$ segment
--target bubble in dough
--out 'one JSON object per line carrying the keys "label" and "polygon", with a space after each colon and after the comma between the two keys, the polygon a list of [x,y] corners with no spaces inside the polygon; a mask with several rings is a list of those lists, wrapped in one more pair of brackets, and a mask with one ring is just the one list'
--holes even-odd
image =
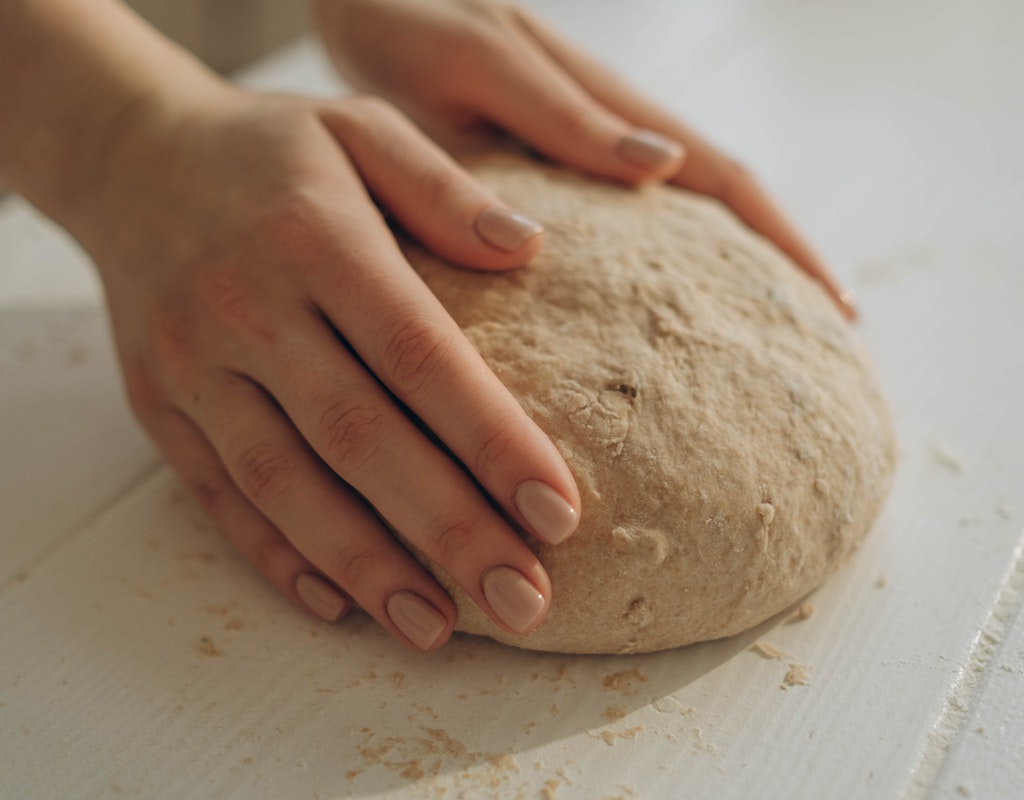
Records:
{"label": "bubble in dough", "polygon": [[575,653],[631,653],[657,650],[736,634],[785,609],[820,584],[857,547],[875,519],[891,483],[896,448],[889,415],[864,351],[825,293],[786,258],[713,200],[664,186],[628,189],[504,154],[471,165],[475,175],[513,207],[544,224],[544,251],[526,268],[502,274],[456,268],[408,244],[407,257],[500,379],[562,452],[582,493],[581,526],[563,545],[549,546],[526,537],[553,580],[553,601],[546,622],[526,637],[499,630],[441,571],[437,574],[459,606],[458,629],[529,649]]}

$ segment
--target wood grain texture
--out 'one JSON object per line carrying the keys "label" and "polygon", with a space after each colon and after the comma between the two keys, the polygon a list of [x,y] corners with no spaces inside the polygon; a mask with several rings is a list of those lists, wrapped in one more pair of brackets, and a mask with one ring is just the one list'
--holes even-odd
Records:
{"label": "wood grain texture", "polygon": [[[16,200],[0,209],[0,642],[0,797],[539,797],[798,797],[1011,797],[1020,789],[1024,720],[1024,624],[1020,610],[1024,464],[1024,325],[1018,307],[1024,295],[1024,104],[1024,51],[1017,45],[1024,7],[1009,0],[882,3],[677,3],[661,0],[629,4],[555,0],[530,4],[751,165],[862,299],[862,330],[894,406],[902,455],[893,495],[874,533],[852,563],[810,599],[815,613],[794,625],[784,615],[734,639],[649,656],[572,658],[518,652],[465,637],[431,657],[412,656],[359,616],[333,627],[310,620],[281,600],[230,551],[138,434],[124,409],[95,289],[76,250]],[[330,92],[333,85],[315,48],[305,44],[265,63],[246,78],[256,85]],[[793,663],[809,682],[784,685]]]}

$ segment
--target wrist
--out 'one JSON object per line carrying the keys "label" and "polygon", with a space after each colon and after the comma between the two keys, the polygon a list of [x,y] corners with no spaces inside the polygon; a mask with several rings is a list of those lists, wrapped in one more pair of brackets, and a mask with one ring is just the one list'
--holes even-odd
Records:
{"label": "wrist", "polygon": [[92,256],[102,271],[110,247],[122,232],[132,227],[133,220],[151,206],[154,197],[173,180],[179,158],[174,153],[180,149],[192,121],[220,107],[238,91],[211,74],[178,75],[172,80],[126,92],[108,109],[107,113],[91,122],[88,138],[77,143],[62,191],[61,209],[53,217],[73,235]]}
{"label": "wrist", "polygon": [[66,228],[74,224],[103,174],[101,164],[117,151],[114,141],[123,121],[136,115],[136,109],[149,103],[173,104],[175,97],[186,98],[219,79],[115,0],[5,0],[0,3],[0,118],[0,171],[12,188]]}

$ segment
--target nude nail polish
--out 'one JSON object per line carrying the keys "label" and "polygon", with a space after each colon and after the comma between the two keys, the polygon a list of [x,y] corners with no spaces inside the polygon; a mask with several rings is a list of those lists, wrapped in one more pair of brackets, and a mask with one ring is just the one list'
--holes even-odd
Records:
{"label": "nude nail polish", "polygon": [[400,591],[389,598],[386,605],[388,615],[397,628],[417,646],[424,650],[429,650],[434,645],[445,629],[447,624],[446,618],[423,598],[411,591]]}
{"label": "nude nail polish", "polygon": [[540,224],[525,216],[502,207],[490,206],[479,212],[474,222],[475,231],[487,243],[503,251],[512,252],[522,247],[528,240],[544,231]]}
{"label": "nude nail polish", "polygon": [[295,579],[295,588],[297,593],[306,605],[316,614],[327,621],[334,622],[341,616],[348,603],[345,597],[326,581],[319,577],[310,573],[302,573]]}
{"label": "nude nail polish", "polygon": [[514,503],[534,534],[550,544],[557,544],[565,539],[576,529],[579,519],[578,511],[550,486],[538,480],[527,480],[519,484],[514,495]]}
{"label": "nude nail polish", "polygon": [[683,146],[677,142],[659,133],[644,129],[636,129],[630,134],[620,139],[616,146],[616,152],[623,159],[636,166],[651,169],[656,169],[664,166],[680,158],[684,152]]}
{"label": "nude nail polish", "polygon": [[545,604],[545,598],[527,578],[519,572],[509,567],[500,566],[490,569],[484,576],[482,582],[483,592],[492,609],[503,622],[518,633],[528,630],[543,611]]}

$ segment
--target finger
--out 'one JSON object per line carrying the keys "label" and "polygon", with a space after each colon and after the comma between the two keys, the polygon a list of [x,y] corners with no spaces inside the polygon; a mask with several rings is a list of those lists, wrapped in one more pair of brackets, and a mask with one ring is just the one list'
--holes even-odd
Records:
{"label": "finger", "polygon": [[147,429],[170,463],[202,507],[213,519],[222,533],[240,553],[280,591],[294,603],[331,622],[338,620],[351,608],[351,600],[329,581],[240,493],[222,466],[216,453],[196,427],[180,413],[167,408],[147,425]]}
{"label": "finger", "polygon": [[307,327],[291,324],[293,349],[306,353],[302,359],[288,357],[284,351],[265,362],[275,366],[256,377],[271,390],[299,431],[331,469],[368,501],[387,522],[431,561],[444,569],[497,623],[512,632],[523,633],[539,625],[547,608],[551,584],[535,555],[494,510],[465,472],[445,453],[433,444],[397,406],[382,388],[342,346],[326,326],[318,322]]}
{"label": "finger", "polygon": [[478,75],[464,75],[474,111],[556,161],[615,180],[633,183],[664,179],[677,172],[684,159],[684,147],[670,136],[641,127],[601,104],[529,37],[519,35],[515,28],[509,28],[510,36],[481,40],[480,69]]}
{"label": "finger", "polygon": [[297,550],[404,644],[420,650],[436,649],[451,635],[455,614],[453,604],[445,592],[386,530],[373,512],[317,460],[279,411],[259,388],[241,377],[218,373],[210,378],[197,400],[190,400],[189,413],[207,434],[236,486],[275,527],[284,533]]}
{"label": "finger", "polygon": [[594,98],[612,112],[639,125],[661,132],[681,142],[686,149],[687,157],[671,181],[679,186],[717,198],[727,205],[751,228],[772,241],[804,270],[822,285],[848,319],[856,318],[854,293],[844,288],[750,173],[690,128],[664,112],[614,73],[587,54],[574,47],[528,12],[517,9],[511,13],[524,32],[535,41]]}
{"label": "finger", "polygon": [[375,98],[357,98],[324,107],[320,118],[357,165],[362,178],[380,203],[397,218],[406,229],[429,249],[461,265],[486,269],[507,269],[524,264],[541,249],[543,229],[539,224],[509,208],[495,195],[476,181],[393,107]]}
{"label": "finger", "polygon": [[[569,536],[578,526],[579,493],[569,469],[553,443],[525,413],[506,387],[496,378],[436,298],[410,268],[381,220],[365,219],[356,231],[338,230],[335,252],[323,254],[324,263],[309,272],[310,299],[319,305],[327,319],[379,380],[454,453],[499,505],[529,534],[554,545]],[[308,356],[296,346],[294,352],[253,365],[254,370],[266,369],[269,363],[305,360]],[[339,273],[360,291],[337,292]],[[281,375],[272,377],[274,387],[289,387],[290,381]],[[355,255],[349,243],[359,237],[366,248]]]}

